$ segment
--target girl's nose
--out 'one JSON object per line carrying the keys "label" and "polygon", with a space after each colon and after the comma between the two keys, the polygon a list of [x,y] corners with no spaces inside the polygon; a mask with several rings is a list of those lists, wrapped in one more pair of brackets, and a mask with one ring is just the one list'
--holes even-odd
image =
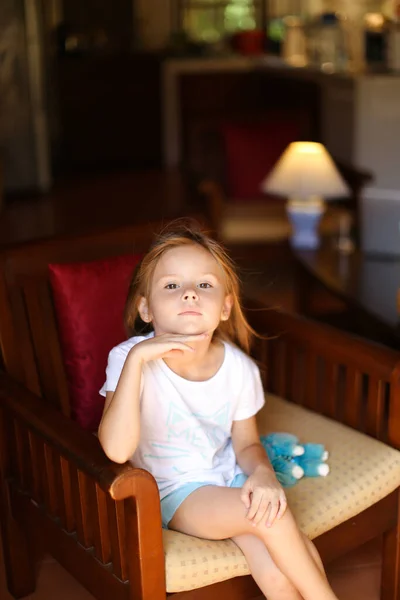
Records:
{"label": "girl's nose", "polygon": [[186,289],[183,295],[183,299],[186,300],[196,300],[199,298],[195,289]]}

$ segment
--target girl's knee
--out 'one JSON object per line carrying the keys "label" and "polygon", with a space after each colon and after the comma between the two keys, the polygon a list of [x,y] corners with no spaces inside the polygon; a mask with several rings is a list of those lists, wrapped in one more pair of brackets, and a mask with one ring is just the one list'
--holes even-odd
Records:
{"label": "girl's knee", "polygon": [[[257,525],[253,528],[252,533],[263,540],[265,542],[270,537],[278,536],[282,535],[282,531],[287,531],[288,526],[290,530],[298,527],[293,515],[288,507],[285,512],[280,519],[275,520],[273,524],[269,527],[266,526],[266,522],[263,520]],[[252,527],[251,523],[249,527]]]}

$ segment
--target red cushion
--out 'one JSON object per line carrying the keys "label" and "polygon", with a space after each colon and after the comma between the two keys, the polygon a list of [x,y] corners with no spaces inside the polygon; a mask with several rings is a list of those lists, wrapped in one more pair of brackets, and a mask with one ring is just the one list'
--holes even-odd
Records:
{"label": "red cushion", "polygon": [[229,198],[234,199],[254,199],[263,197],[260,187],[261,183],[273,167],[289,143],[297,140],[300,133],[300,126],[295,120],[284,119],[276,121],[253,123],[224,123],[221,128],[224,143],[226,178]]}
{"label": "red cushion", "polygon": [[137,255],[126,255],[113,258],[83,263],[51,264],[49,268],[61,345],[68,383],[72,417],[82,428],[94,431],[98,428],[105,399],[99,395],[99,391],[105,380],[105,371],[108,354],[112,347],[126,339],[123,324],[123,310],[132,274],[141,257]]}

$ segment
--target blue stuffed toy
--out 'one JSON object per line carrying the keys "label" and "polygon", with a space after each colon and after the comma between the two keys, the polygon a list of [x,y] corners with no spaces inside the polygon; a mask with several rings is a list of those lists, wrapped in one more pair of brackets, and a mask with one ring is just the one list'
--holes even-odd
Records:
{"label": "blue stuffed toy", "polygon": [[286,433],[272,433],[266,436],[261,436],[260,440],[267,453],[276,474],[278,480],[283,487],[291,487],[300,479],[304,476],[310,477],[325,476],[329,474],[329,467],[326,462],[328,458],[328,453],[322,444],[315,444],[309,443],[302,445],[296,436]]}
{"label": "blue stuffed toy", "polygon": [[329,456],[329,454],[322,444],[315,444],[309,443],[303,445],[304,453],[300,456],[293,457],[294,462],[302,468],[306,477],[310,477],[327,476],[329,473],[329,466],[326,462]]}
{"label": "blue stuffed toy", "polygon": [[303,468],[292,459],[305,453],[296,436],[288,434],[280,434],[276,433],[265,436],[261,436],[260,440],[265,449],[278,480],[283,487],[291,487],[300,479],[304,476]]}

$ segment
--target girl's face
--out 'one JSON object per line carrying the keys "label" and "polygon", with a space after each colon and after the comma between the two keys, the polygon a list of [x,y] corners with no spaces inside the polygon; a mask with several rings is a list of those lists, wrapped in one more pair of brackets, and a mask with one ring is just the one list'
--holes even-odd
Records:
{"label": "girl's face", "polygon": [[205,332],[213,333],[221,321],[229,318],[232,305],[232,297],[226,294],[225,287],[224,274],[221,268],[211,254],[199,245],[193,244],[173,248],[165,252],[159,260],[154,271],[149,299],[142,298],[139,305],[139,311],[142,319],[147,322],[152,322],[156,336],[163,333],[182,334],[199,334]]}

